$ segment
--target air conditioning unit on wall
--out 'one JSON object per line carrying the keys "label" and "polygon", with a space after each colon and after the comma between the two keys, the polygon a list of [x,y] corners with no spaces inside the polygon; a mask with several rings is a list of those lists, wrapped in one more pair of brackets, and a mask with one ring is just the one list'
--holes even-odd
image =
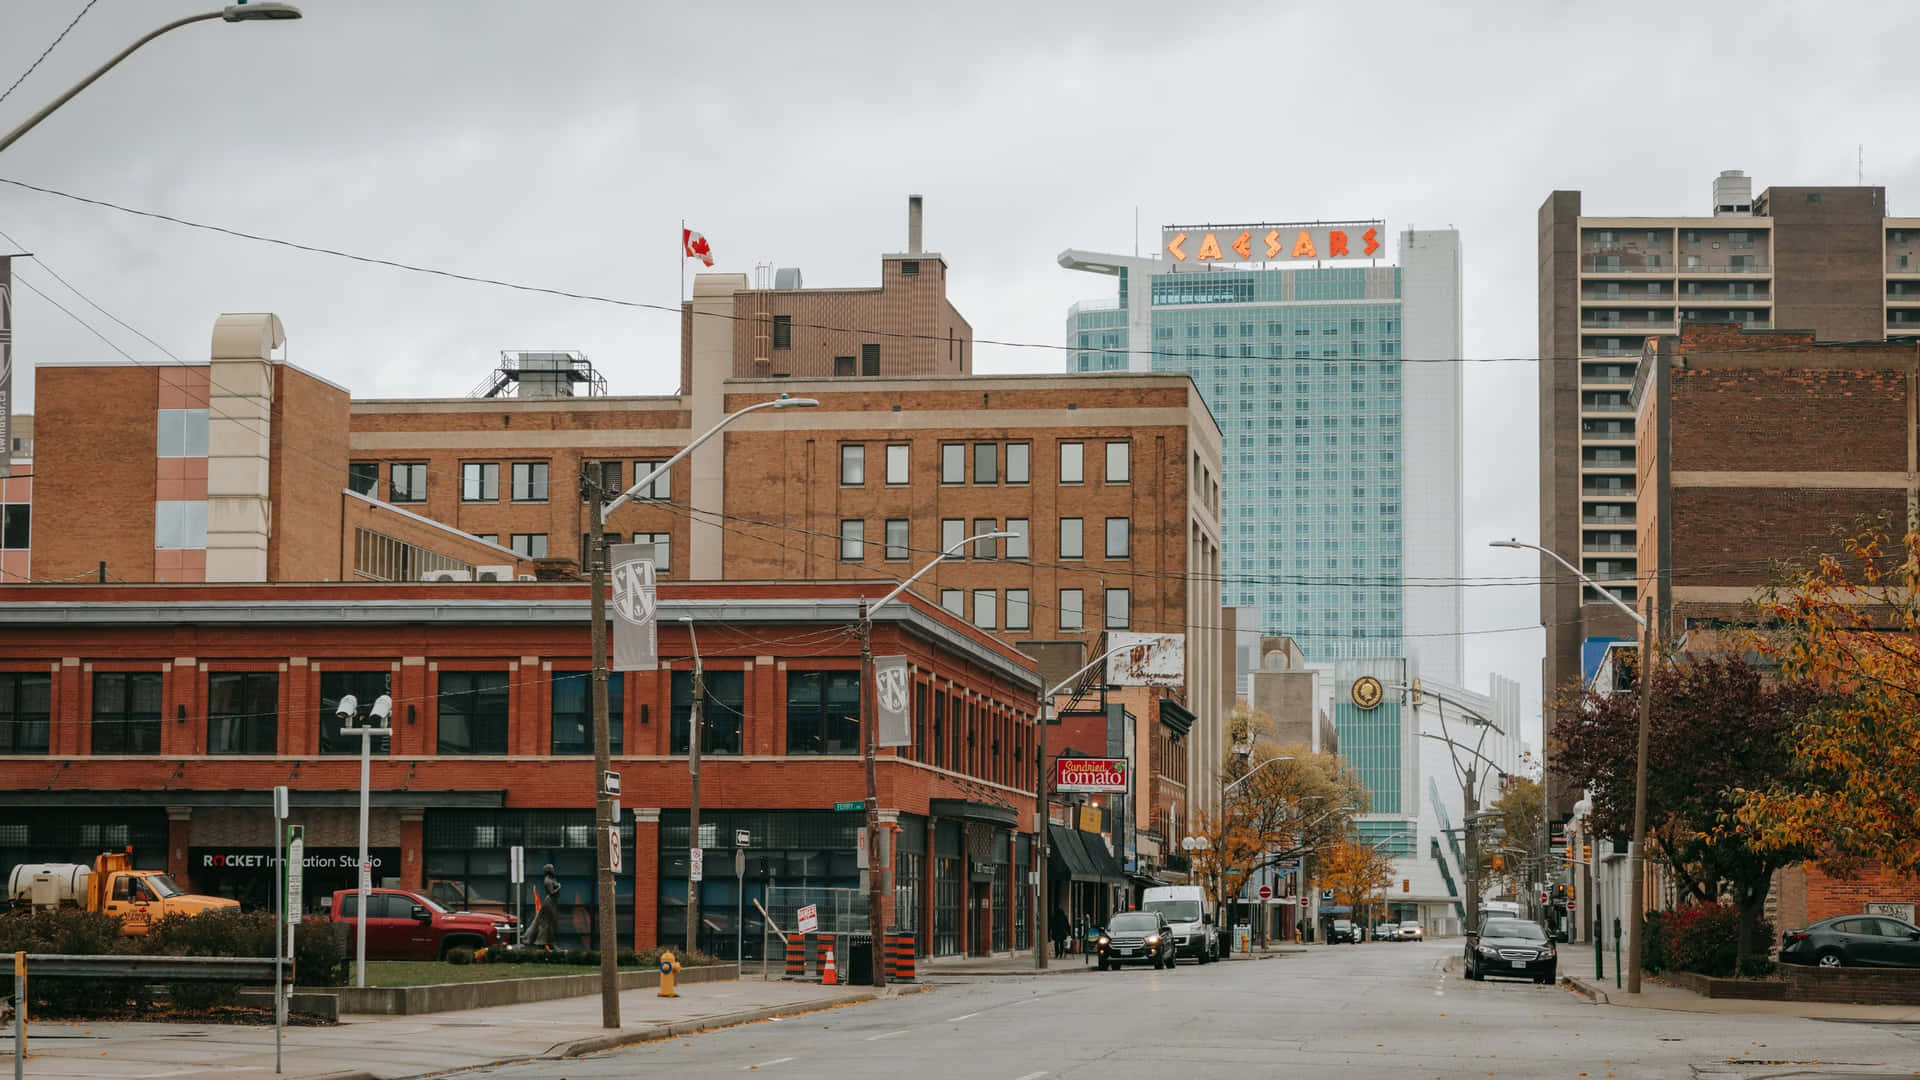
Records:
{"label": "air conditioning unit on wall", "polygon": [[474,568],[474,580],[482,582],[506,582],[514,580],[514,567],[510,565],[481,565]]}
{"label": "air conditioning unit on wall", "polygon": [[446,569],[430,571],[422,575],[420,581],[437,583],[444,582],[468,582],[474,580],[473,573],[467,570]]}

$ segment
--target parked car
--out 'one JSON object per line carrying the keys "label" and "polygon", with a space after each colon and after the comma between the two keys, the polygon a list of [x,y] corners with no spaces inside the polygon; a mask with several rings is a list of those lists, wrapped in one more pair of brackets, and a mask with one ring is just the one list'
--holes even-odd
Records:
{"label": "parked car", "polygon": [[1350,943],[1361,943],[1361,931],[1358,925],[1349,920],[1337,919],[1332,922],[1332,927],[1329,937],[1329,942],[1333,944]]}
{"label": "parked car", "polygon": [[1381,922],[1376,925],[1373,932],[1374,941],[1389,941],[1396,940],[1398,936],[1398,924],[1391,922]]}
{"label": "parked car", "polygon": [[1539,925],[1524,920],[1500,917],[1485,920],[1479,932],[1468,935],[1465,948],[1465,974],[1468,979],[1478,981],[1490,976],[1531,978],[1538,983],[1553,983],[1557,973],[1557,949]]}
{"label": "parked car", "polygon": [[1099,970],[1116,969],[1127,963],[1149,963],[1156,969],[1175,967],[1175,934],[1165,917],[1156,912],[1137,911],[1114,915],[1097,941]]}
{"label": "parked car", "polygon": [[[511,942],[515,930],[513,917],[487,913],[453,912],[423,895],[405,890],[381,888],[369,891],[366,923],[367,959],[372,960],[442,960],[450,950],[461,947],[478,948],[499,946]],[[353,927],[358,921],[358,894],[356,890],[335,891],[330,908],[330,921]]]}
{"label": "parked car", "polygon": [[1176,944],[1176,956],[1191,957],[1201,964],[1209,963],[1221,955],[1220,935],[1215,932],[1215,922],[1205,890],[1199,886],[1166,886],[1145,889],[1140,910],[1163,915],[1172,927]]}
{"label": "parked car", "polygon": [[1847,966],[1920,968],[1920,928],[1901,920],[1885,916],[1851,915],[1827,919],[1783,934],[1780,958],[1781,962],[1832,968]]}
{"label": "parked car", "polygon": [[1424,930],[1422,924],[1416,921],[1401,922],[1396,936],[1399,940],[1408,941],[1418,941],[1424,939]]}

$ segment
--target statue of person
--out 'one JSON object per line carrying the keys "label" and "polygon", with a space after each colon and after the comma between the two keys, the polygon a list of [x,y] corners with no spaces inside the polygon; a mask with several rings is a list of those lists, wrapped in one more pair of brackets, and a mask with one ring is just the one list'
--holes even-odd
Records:
{"label": "statue of person", "polygon": [[554,948],[557,938],[558,914],[557,907],[562,888],[552,863],[547,863],[543,869],[543,878],[536,892],[536,914],[527,938],[527,944],[532,947]]}

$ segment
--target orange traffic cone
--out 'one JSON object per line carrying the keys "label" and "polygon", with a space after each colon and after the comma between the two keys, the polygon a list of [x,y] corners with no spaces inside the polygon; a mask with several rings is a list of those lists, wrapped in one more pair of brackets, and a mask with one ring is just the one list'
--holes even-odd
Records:
{"label": "orange traffic cone", "polygon": [[832,948],[830,946],[825,949],[822,965],[822,985],[829,986],[837,985],[838,981]]}

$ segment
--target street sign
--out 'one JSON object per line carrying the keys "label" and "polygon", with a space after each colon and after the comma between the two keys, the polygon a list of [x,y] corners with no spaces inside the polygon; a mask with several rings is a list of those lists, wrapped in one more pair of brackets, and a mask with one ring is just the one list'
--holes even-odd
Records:
{"label": "street sign", "polygon": [[289,788],[283,785],[273,787],[273,797],[274,817],[283,819],[289,816]]}
{"label": "street sign", "polygon": [[303,910],[304,890],[303,874],[304,864],[304,825],[288,825],[287,832],[288,837],[286,867],[287,926],[286,954],[290,959],[294,954],[294,942],[295,930]]}
{"label": "street sign", "polygon": [[516,885],[524,883],[524,846],[515,845],[510,847],[510,883]]}
{"label": "street sign", "polygon": [[620,830],[617,825],[608,827],[609,853],[609,864],[612,873],[616,874],[623,873]]}
{"label": "street sign", "polygon": [[797,909],[797,928],[799,932],[804,933],[816,932],[818,928],[817,911],[816,905],[806,905]]}
{"label": "street sign", "polygon": [[737,848],[746,848],[750,846],[750,834],[748,830],[744,829],[736,829],[734,834],[735,842]]}
{"label": "street sign", "polygon": [[703,864],[704,852],[702,848],[694,847],[689,849],[689,880],[695,882],[703,881]]}
{"label": "street sign", "polygon": [[840,801],[835,803],[832,809],[837,812],[863,811],[866,805],[864,800],[855,800],[851,801]]}
{"label": "street sign", "polygon": [[617,771],[609,770],[604,773],[603,792],[611,796],[617,796],[621,794],[621,776]]}
{"label": "street sign", "polygon": [[1306,909],[1309,905],[1309,897],[1303,895],[1299,897],[1299,906]]}
{"label": "street sign", "polygon": [[737,879],[744,877],[746,858],[744,849],[736,848],[734,855],[734,866]]}
{"label": "street sign", "polygon": [[1270,886],[1262,885],[1258,891],[1259,898],[1263,900],[1270,899],[1273,891]]}
{"label": "street sign", "polygon": [[1329,903],[1333,901],[1334,897],[1334,892],[1330,889],[1321,891],[1321,901],[1324,903]]}

